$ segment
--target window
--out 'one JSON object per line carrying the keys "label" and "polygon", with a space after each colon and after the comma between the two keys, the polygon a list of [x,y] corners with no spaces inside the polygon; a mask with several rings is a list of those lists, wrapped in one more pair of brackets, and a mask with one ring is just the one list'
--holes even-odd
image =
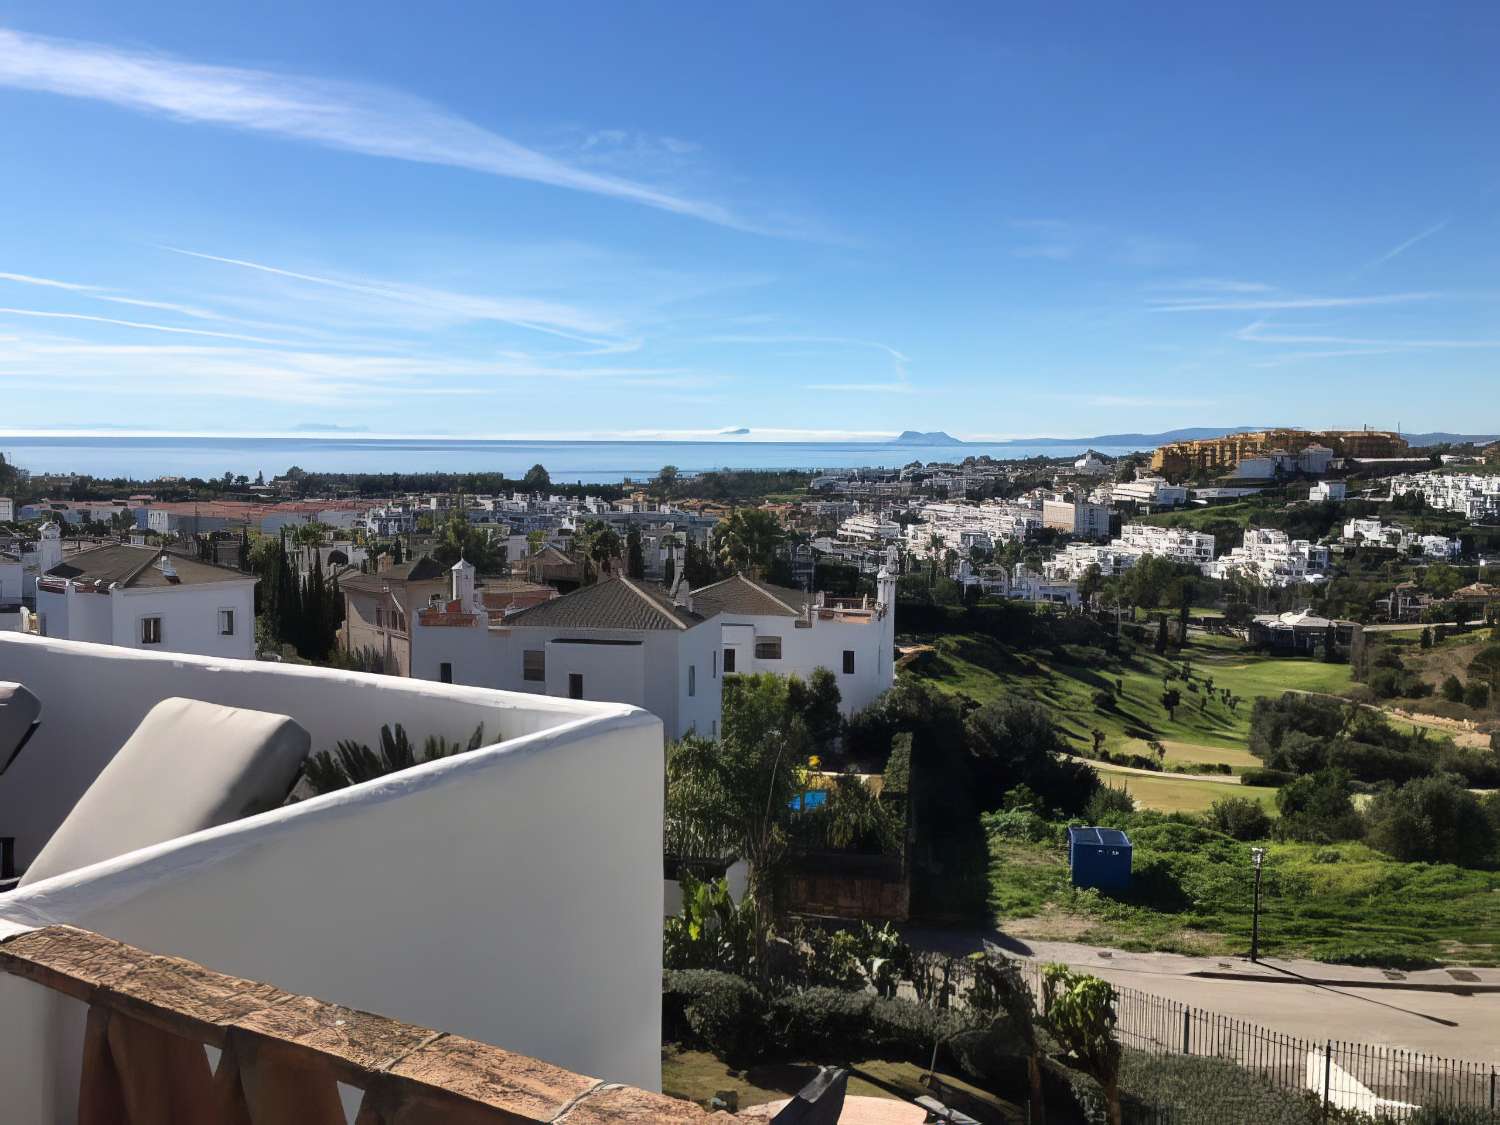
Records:
{"label": "window", "polygon": [[781,637],[777,636],[758,637],[755,642],[755,657],[756,661],[765,660],[780,660],[782,655]]}
{"label": "window", "polygon": [[725,649],[723,655],[723,668],[725,675],[735,673],[735,664],[736,650],[732,649]]}
{"label": "window", "polygon": [[581,700],[584,698],[583,675],[579,673],[569,673],[568,678],[568,696],[570,699]]}
{"label": "window", "polygon": [[693,697],[696,693],[696,665],[690,665],[688,672],[688,696]]}
{"label": "window", "polygon": [[843,674],[848,675],[854,674],[855,668],[855,654],[854,650],[843,650]]}
{"label": "window", "polygon": [[523,681],[544,682],[546,678],[545,663],[545,650],[523,650]]}
{"label": "window", "polygon": [[439,669],[439,682],[451,684],[453,681],[453,671],[451,662],[441,662]]}
{"label": "window", "polygon": [[221,608],[218,612],[218,630],[220,636],[233,636],[235,632],[235,614],[233,608]]}
{"label": "window", "polygon": [[141,641],[142,645],[158,644],[162,643],[162,626],[161,617],[153,617],[141,618]]}

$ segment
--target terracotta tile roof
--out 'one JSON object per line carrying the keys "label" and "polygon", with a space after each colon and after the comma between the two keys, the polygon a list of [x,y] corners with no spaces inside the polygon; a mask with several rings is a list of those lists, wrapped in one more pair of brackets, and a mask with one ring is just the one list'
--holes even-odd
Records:
{"label": "terracotta tile roof", "polygon": [[507,619],[507,624],[518,627],[529,626],[639,630],[665,629],[688,629],[705,620],[705,616],[674,605],[664,587],[644,581],[615,576],[518,612]]}
{"label": "terracotta tile roof", "polygon": [[350,575],[347,579],[341,579],[341,588],[370,593],[379,593],[383,587],[393,584],[441,579],[447,576],[448,570],[429,555],[424,555],[416,559],[398,564],[378,573]]}
{"label": "terracotta tile roof", "polygon": [[793,617],[800,616],[804,606],[813,600],[812,596],[802,591],[758,582],[740,574],[693,591],[693,603],[696,610],[707,615],[717,613]]}
{"label": "terracotta tile roof", "polygon": [[232,569],[174,555],[168,555],[178,581],[171,582],[156,563],[163,553],[160,548],[115,544],[78,552],[47,572],[49,576],[83,582],[119,583],[129,588],[143,588],[216,583],[235,580],[255,581],[255,577]]}

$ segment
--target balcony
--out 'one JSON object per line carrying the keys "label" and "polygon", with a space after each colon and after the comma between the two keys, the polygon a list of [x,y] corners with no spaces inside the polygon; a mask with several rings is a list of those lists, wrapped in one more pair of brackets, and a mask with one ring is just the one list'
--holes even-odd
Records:
{"label": "balcony", "polygon": [[[287,715],[308,730],[315,753],[348,738],[374,744],[382,723],[401,723],[416,740],[432,733],[463,741],[482,721],[489,745],[141,849],[0,894],[0,950],[67,926],[119,943],[353,1009],[540,1059],[556,1067],[651,1091],[659,1088],[662,807],[662,732],[659,720],[635,708],[304,667],[158,653],[0,633],[0,679],[21,681],[42,700],[41,727],[0,783],[0,834],[15,837],[18,863],[24,869],[153,705],[178,696]],[[71,1120],[77,1105],[89,1001],[11,970],[0,974],[0,1089],[6,1091],[6,1120],[20,1125]],[[172,791],[143,798],[172,802]]]}

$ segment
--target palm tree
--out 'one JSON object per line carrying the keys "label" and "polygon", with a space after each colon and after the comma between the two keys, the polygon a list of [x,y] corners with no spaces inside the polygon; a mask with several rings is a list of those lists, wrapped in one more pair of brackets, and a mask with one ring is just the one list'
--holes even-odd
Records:
{"label": "palm tree", "polygon": [[785,536],[784,529],[773,514],[762,509],[736,508],[715,526],[712,535],[712,544],[722,564],[728,568],[738,572],[748,571],[752,577],[760,577],[769,566]]}

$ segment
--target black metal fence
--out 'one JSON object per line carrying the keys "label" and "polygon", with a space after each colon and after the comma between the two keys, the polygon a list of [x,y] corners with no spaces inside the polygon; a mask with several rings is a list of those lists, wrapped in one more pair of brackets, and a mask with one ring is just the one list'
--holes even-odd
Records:
{"label": "black metal fence", "polygon": [[[1124,1046],[1160,1055],[1187,1055],[1228,1060],[1260,1075],[1274,1087],[1319,1098],[1324,1110],[1365,1114],[1377,1119],[1406,1120],[1420,1107],[1459,1107],[1480,1113],[1478,1119],[1500,1122],[1500,1070],[1495,1065],[1432,1055],[1375,1044],[1338,1040],[1313,1041],[1275,1031],[1257,1024],[1115,984],[1116,1033]],[[1023,974],[1040,1005],[1042,964],[1026,960]]]}

